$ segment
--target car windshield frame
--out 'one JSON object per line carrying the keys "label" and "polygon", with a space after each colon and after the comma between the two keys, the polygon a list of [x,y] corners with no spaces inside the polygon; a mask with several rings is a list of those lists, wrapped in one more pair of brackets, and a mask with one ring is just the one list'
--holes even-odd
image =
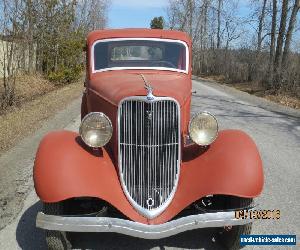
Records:
{"label": "car windshield frame", "polygon": [[[92,66],[92,73],[93,73],[118,70],[134,70],[138,69],[145,70],[154,70],[171,71],[183,73],[188,74],[189,72],[189,55],[189,49],[187,43],[181,40],[170,39],[160,38],[150,38],[144,37],[146,38],[115,38],[103,39],[95,41],[92,46],[91,51],[91,58],[90,62]],[[94,49],[97,44],[100,43],[110,42],[114,42],[117,41],[158,41],[163,42],[178,43],[182,44],[185,48],[186,53],[185,58],[186,62],[185,63],[186,67],[185,70],[176,68],[157,66],[149,67],[151,66],[144,67],[140,66],[134,67],[136,66],[116,67],[109,67],[101,69],[95,69]]]}

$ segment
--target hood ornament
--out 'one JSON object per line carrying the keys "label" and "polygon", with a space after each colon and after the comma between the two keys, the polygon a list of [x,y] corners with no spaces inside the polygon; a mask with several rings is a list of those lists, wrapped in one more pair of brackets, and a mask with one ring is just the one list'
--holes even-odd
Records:
{"label": "hood ornament", "polygon": [[143,74],[141,74],[141,76],[145,84],[144,88],[147,90],[147,97],[146,95],[147,100],[151,101],[155,99],[155,96],[153,94],[153,88],[147,81]]}

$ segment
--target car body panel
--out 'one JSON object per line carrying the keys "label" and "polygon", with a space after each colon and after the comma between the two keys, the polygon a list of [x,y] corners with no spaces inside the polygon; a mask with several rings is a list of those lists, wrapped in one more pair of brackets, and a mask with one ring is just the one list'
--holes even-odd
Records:
{"label": "car body panel", "polygon": [[[119,103],[123,98],[133,96],[145,96],[147,93],[144,87],[145,84],[141,76],[141,72],[137,72],[133,70],[122,70],[118,71],[110,71],[94,73],[98,75],[89,81],[88,90],[98,93],[98,95],[105,99],[113,105],[118,106]],[[149,82],[153,88],[153,96],[171,97],[177,100],[181,107],[185,102],[191,95],[191,80],[189,76],[183,73],[159,72],[156,70],[150,70],[143,72],[143,74],[148,83]]]}
{"label": "car body panel", "polygon": [[[86,94],[87,98],[85,107],[84,109],[84,102],[81,108],[86,110],[86,113],[93,112],[103,112],[110,118],[114,129],[112,139],[107,147],[113,152],[115,160],[117,157],[117,111],[120,101],[125,98],[131,96],[145,96],[147,92],[144,87],[144,83],[140,73],[132,70],[124,70],[120,71],[112,71],[97,73],[99,75],[88,82]],[[156,96],[166,96],[174,98],[179,102],[181,111],[181,128],[183,139],[188,132],[188,126],[190,118],[191,88],[192,83],[190,78],[188,75],[181,73],[160,72],[156,70],[142,72],[144,76],[153,88],[153,94]]]}
{"label": "car body panel", "polygon": [[77,133],[66,131],[51,132],[42,140],[37,153],[34,168],[34,182],[36,191],[42,202],[56,202],[75,197],[97,197],[106,201],[112,205],[131,220],[147,224],[159,224],[168,221],[193,202],[207,195],[216,194],[232,195],[251,198],[259,195],[263,187],[263,176],[262,163],[256,146],[252,139],[242,131],[234,130],[225,130],[220,132],[218,137],[212,145],[206,148],[193,145],[184,148],[178,187],[174,197],[171,203],[162,214],[155,218],[150,220],[142,216],[131,206],[122,190],[118,175],[117,167],[109,153],[105,148],[93,150],[84,145]]}

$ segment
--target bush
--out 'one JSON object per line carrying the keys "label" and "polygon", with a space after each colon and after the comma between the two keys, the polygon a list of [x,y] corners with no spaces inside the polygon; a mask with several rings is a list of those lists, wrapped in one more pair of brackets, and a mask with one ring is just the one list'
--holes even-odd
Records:
{"label": "bush", "polygon": [[85,57],[83,52],[83,48],[85,44],[84,34],[79,31],[75,32],[68,32],[67,37],[63,36],[56,38],[57,43],[55,47],[50,50],[44,55],[45,67],[43,72],[49,80],[57,84],[68,84],[72,82],[77,80],[80,76],[84,68]]}
{"label": "bush", "polygon": [[57,84],[68,84],[77,80],[78,80],[81,74],[82,69],[81,66],[77,66],[75,67],[69,68],[65,68],[63,67],[60,69],[54,72],[50,72],[48,75],[48,79],[53,82]]}

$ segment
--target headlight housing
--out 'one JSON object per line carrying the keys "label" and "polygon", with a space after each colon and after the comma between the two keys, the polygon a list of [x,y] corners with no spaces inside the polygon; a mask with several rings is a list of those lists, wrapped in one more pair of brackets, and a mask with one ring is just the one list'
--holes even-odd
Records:
{"label": "headlight housing", "polygon": [[194,115],[189,124],[189,134],[192,141],[199,145],[204,146],[210,145],[217,137],[218,133],[218,123],[216,118],[211,114],[207,112],[202,112],[195,115]]}
{"label": "headlight housing", "polygon": [[79,130],[80,135],[82,139],[88,146],[96,148],[97,147],[101,147],[107,144],[111,138],[113,130],[112,125],[110,120],[104,113],[100,112],[91,112],[84,117],[81,123]]}

